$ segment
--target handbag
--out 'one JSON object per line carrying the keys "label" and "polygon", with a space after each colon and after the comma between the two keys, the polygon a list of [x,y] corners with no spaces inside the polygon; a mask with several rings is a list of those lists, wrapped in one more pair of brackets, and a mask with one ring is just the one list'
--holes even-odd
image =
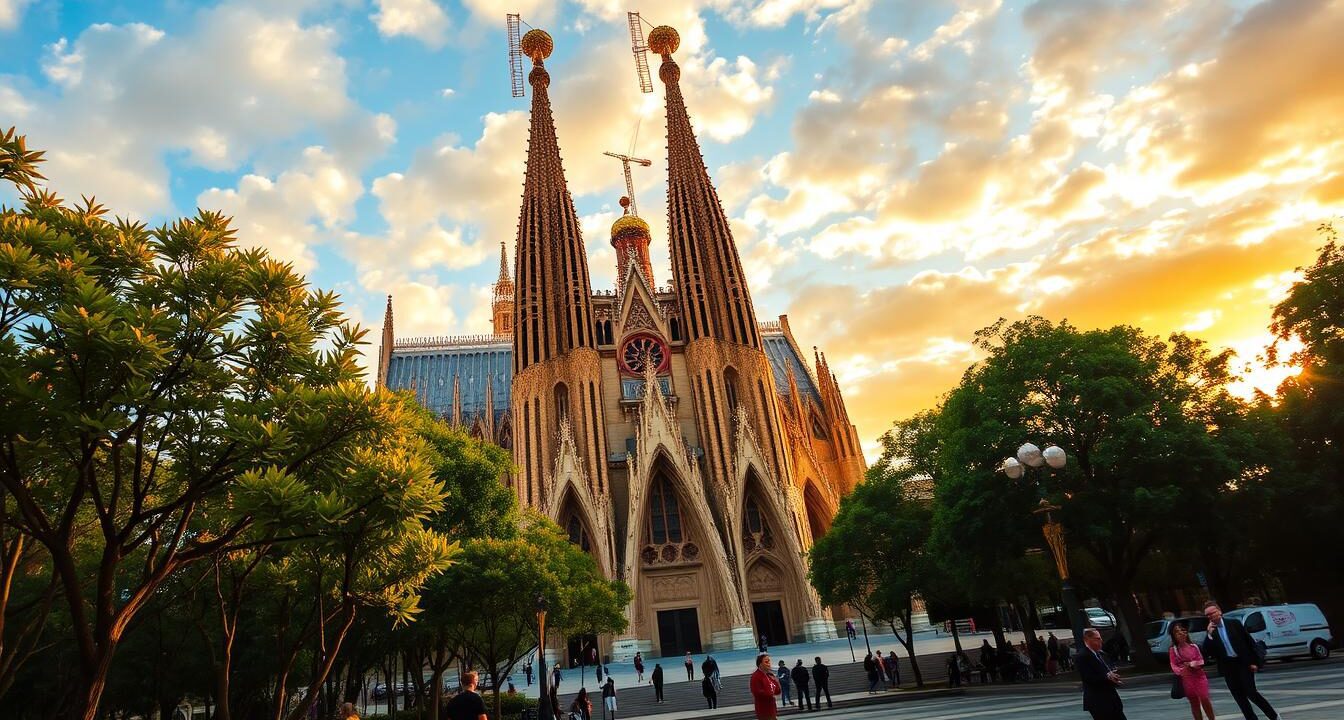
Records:
{"label": "handbag", "polygon": [[1186,696],[1181,676],[1177,675],[1173,679],[1170,695],[1171,699],[1184,699]]}

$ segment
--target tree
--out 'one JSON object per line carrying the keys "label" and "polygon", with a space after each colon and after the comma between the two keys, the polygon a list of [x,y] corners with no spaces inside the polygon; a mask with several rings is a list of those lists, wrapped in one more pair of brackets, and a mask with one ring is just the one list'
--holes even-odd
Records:
{"label": "tree", "polygon": [[[1344,510],[1344,390],[1344,247],[1339,244],[1338,229],[1330,222],[1319,227],[1325,242],[1312,266],[1298,269],[1303,274],[1274,309],[1270,329],[1277,341],[1270,348],[1270,359],[1284,361],[1299,368],[1301,372],[1285,379],[1278,389],[1276,418],[1291,448],[1279,465],[1275,485],[1274,532],[1269,539],[1277,562],[1283,566],[1290,589],[1323,597],[1337,612],[1344,612],[1344,580],[1338,570],[1344,563],[1344,553],[1332,532]],[[1282,347],[1296,338],[1302,346],[1285,359],[1280,356]]]}
{"label": "tree", "polygon": [[909,656],[918,686],[923,687],[922,674],[915,660],[912,622],[913,608],[912,599],[920,590],[920,583],[927,573],[924,546],[929,534],[931,515],[929,503],[914,494],[918,478],[908,467],[894,468],[890,465],[879,464],[870,469],[864,481],[842,500],[830,530],[815,542],[810,551],[809,578],[824,605],[846,604],[856,608],[866,616],[889,625]]}
{"label": "tree", "polygon": [[[41,545],[55,574],[77,653],[79,679],[65,694],[65,717],[93,720],[115,652],[128,626],[171,576],[193,564],[257,546],[311,539],[332,564],[330,591],[338,592],[328,647],[339,647],[339,636],[360,603],[374,602],[413,612],[415,585],[447,560],[448,543],[422,523],[443,500],[409,432],[406,400],[366,388],[356,359],[363,332],[346,323],[333,293],[311,290],[299,275],[261,250],[238,250],[227,218],[208,211],[150,231],[141,223],[109,219],[105,209],[90,200],[71,208],[50,192],[32,190],[37,158],[8,135],[0,143],[0,173],[25,194],[22,209],[0,209],[0,375],[9,391],[0,397],[0,479],[6,541],[23,536]],[[91,548],[96,559],[89,574],[80,571],[76,548]]]}
{"label": "tree", "polygon": [[623,612],[631,596],[625,583],[604,579],[593,558],[571,543],[556,524],[536,514],[528,514],[516,535],[508,538],[482,538],[465,542],[460,560],[444,574],[443,583],[456,594],[447,614],[449,636],[471,659],[480,663],[495,687],[495,717],[500,716],[499,684],[517,662],[537,645],[535,598],[544,596],[548,605],[548,622],[554,628],[616,633],[624,629],[626,621]]}
{"label": "tree", "polygon": [[[1138,608],[1132,596],[1135,577],[1149,552],[1181,525],[1195,502],[1242,478],[1243,469],[1224,431],[1232,417],[1244,415],[1246,408],[1227,393],[1229,351],[1214,354],[1199,341],[1177,333],[1164,341],[1127,326],[1087,331],[1035,317],[1009,324],[1003,320],[977,333],[977,345],[987,357],[970,368],[938,411],[941,518],[951,535],[966,539],[993,557],[1020,556],[1027,547],[1039,545],[1032,511],[1043,496],[1063,508],[1057,516],[1065,526],[1071,547],[1091,555],[1100,571],[1099,580],[1115,600],[1129,647],[1144,648]],[[994,471],[1003,458],[1013,454],[1018,443],[1030,440],[1059,444],[1071,455],[1069,465],[1038,486],[1029,481],[1011,483]],[[1145,653],[1137,653],[1139,663],[1152,660]]]}

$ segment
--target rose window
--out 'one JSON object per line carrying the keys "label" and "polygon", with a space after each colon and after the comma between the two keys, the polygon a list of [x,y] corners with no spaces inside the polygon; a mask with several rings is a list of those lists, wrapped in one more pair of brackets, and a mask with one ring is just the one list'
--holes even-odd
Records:
{"label": "rose window", "polygon": [[643,374],[650,364],[657,373],[665,371],[668,360],[668,352],[666,346],[658,338],[648,335],[637,335],[627,340],[621,350],[621,360],[624,367],[628,372],[635,374]]}

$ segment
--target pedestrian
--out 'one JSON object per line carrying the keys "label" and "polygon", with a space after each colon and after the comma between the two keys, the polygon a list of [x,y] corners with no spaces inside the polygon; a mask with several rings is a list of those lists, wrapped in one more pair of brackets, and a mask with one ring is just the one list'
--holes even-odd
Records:
{"label": "pedestrian", "polygon": [[592,705],[585,687],[581,687],[579,692],[571,703],[570,708],[570,713],[575,713],[579,716],[580,720],[591,720]]}
{"label": "pedestrian", "polygon": [[869,683],[868,694],[875,694],[877,686],[881,680],[880,659],[874,659],[873,655],[870,653],[865,656],[863,663],[863,668],[865,672]]}
{"label": "pedestrian", "polygon": [[664,702],[663,689],[663,672],[660,664],[655,663],[651,676],[651,681],[655,691],[656,701],[659,705]]}
{"label": "pedestrian", "polygon": [[979,658],[982,684],[997,679],[997,662],[995,650],[988,640],[984,638],[980,649]]}
{"label": "pedestrian", "polygon": [[706,676],[702,680],[702,692],[706,700],[708,709],[713,709],[717,708],[717,691],[713,683],[710,678]]}
{"label": "pedestrian", "polygon": [[360,720],[353,703],[349,702],[345,702],[340,707],[340,716],[341,720]]}
{"label": "pedestrian", "polygon": [[1049,658],[1057,658],[1060,646],[1058,638],[1054,634],[1053,632],[1049,632],[1046,642]]}
{"label": "pedestrian", "polygon": [[476,691],[479,677],[477,671],[468,671],[461,676],[462,690],[449,701],[446,707],[448,720],[486,720],[488,717],[484,701]]}
{"label": "pedestrian", "polygon": [[644,682],[644,665],[642,655],[643,654],[637,651],[633,661],[634,668],[637,674],[637,682],[642,683]]}
{"label": "pedestrian", "polygon": [[595,667],[595,678],[600,687],[603,681],[603,669],[601,664],[597,664]]}
{"label": "pedestrian", "polygon": [[823,664],[820,657],[816,656],[814,659],[815,663],[811,671],[813,680],[816,686],[815,695],[815,705],[819,710],[822,695],[825,694],[828,709],[832,708],[832,702],[829,690],[829,667]]}
{"label": "pedestrian", "polygon": [[1094,628],[1089,628],[1084,631],[1084,648],[1078,652],[1076,662],[1083,685],[1083,708],[1090,713],[1095,720],[1127,720],[1117,688],[1122,682],[1114,667],[1102,651],[1101,633]]}
{"label": "pedestrian", "polygon": [[776,672],[776,679],[781,689],[780,691],[781,705],[788,707],[791,703],[791,690],[792,684],[790,672],[784,660],[780,660],[778,669]]}
{"label": "pedestrian", "polygon": [[1189,702],[1194,720],[1202,720],[1204,714],[1209,720],[1216,720],[1211,701],[1208,679],[1203,667],[1203,652],[1190,641],[1187,629],[1183,623],[1172,623],[1168,630],[1172,642],[1168,653],[1170,666],[1179,679],[1184,695]]}
{"label": "pedestrian", "polygon": [[688,681],[693,681],[694,665],[692,656],[690,652],[686,652],[684,662]]}
{"label": "pedestrian", "polygon": [[557,688],[560,686],[562,679],[562,673],[558,663],[552,667],[552,687]]}
{"label": "pedestrian", "polygon": [[773,720],[778,717],[774,696],[781,694],[781,684],[772,671],[771,659],[768,653],[759,653],[756,659],[756,669],[751,675],[749,685],[753,700],[756,720]]}
{"label": "pedestrian", "polygon": [[530,659],[525,664],[523,670],[527,686],[530,687],[532,683],[533,666]]}
{"label": "pedestrian", "polygon": [[891,687],[899,687],[901,681],[900,674],[899,661],[894,651],[889,651],[884,663],[884,670]]}
{"label": "pedestrian", "polygon": [[716,692],[721,690],[721,675],[719,667],[716,660],[711,656],[707,656],[706,661],[709,667],[708,675],[715,688]]}
{"label": "pedestrian", "polygon": [[800,710],[805,709],[809,711],[814,709],[809,687],[810,681],[808,670],[804,667],[803,662],[800,657],[792,670],[791,675],[795,688],[796,694],[798,698],[798,706]]}
{"label": "pedestrian", "polygon": [[614,680],[609,673],[606,682],[602,688],[602,695],[604,707],[604,718],[609,714],[611,719],[614,720],[617,709],[617,695]]}
{"label": "pedestrian", "polygon": [[852,640],[856,638],[856,633],[854,625],[851,619],[847,619],[845,624],[846,630],[846,634],[848,639]]}
{"label": "pedestrian", "polygon": [[516,695],[518,694],[515,686],[513,682],[509,680],[508,684],[507,693],[505,694],[512,695]]}
{"label": "pedestrian", "polygon": [[1265,660],[1263,651],[1246,630],[1240,621],[1224,617],[1218,604],[1213,601],[1206,603],[1204,612],[1208,621],[1207,634],[1202,646],[1202,653],[1216,660],[1219,673],[1224,679],[1229,690],[1247,720],[1256,720],[1257,716],[1251,706],[1253,702],[1272,720],[1276,720],[1280,716],[1256,688],[1255,675]]}

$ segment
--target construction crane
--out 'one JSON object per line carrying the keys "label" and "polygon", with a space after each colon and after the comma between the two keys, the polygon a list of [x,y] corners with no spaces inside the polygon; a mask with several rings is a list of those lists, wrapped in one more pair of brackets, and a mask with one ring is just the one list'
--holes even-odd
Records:
{"label": "construction crane", "polygon": [[653,89],[647,55],[648,48],[644,38],[641,18],[639,12],[627,12],[636,70],[642,93],[651,93]]}
{"label": "construction crane", "polygon": [[647,167],[651,166],[652,160],[630,156],[631,155],[605,151],[604,155],[618,159],[622,163],[629,202],[629,211],[631,215],[638,216],[637,207],[635,199],[630,163],[635,163],[642,166]]}
{"label": "construction crane", "polygon": [[522,53],[520,45],[520,29],[521,19],[519,14],[511,13],[506,15],[506,21],[512,96],[516,98],[524,96]]}

